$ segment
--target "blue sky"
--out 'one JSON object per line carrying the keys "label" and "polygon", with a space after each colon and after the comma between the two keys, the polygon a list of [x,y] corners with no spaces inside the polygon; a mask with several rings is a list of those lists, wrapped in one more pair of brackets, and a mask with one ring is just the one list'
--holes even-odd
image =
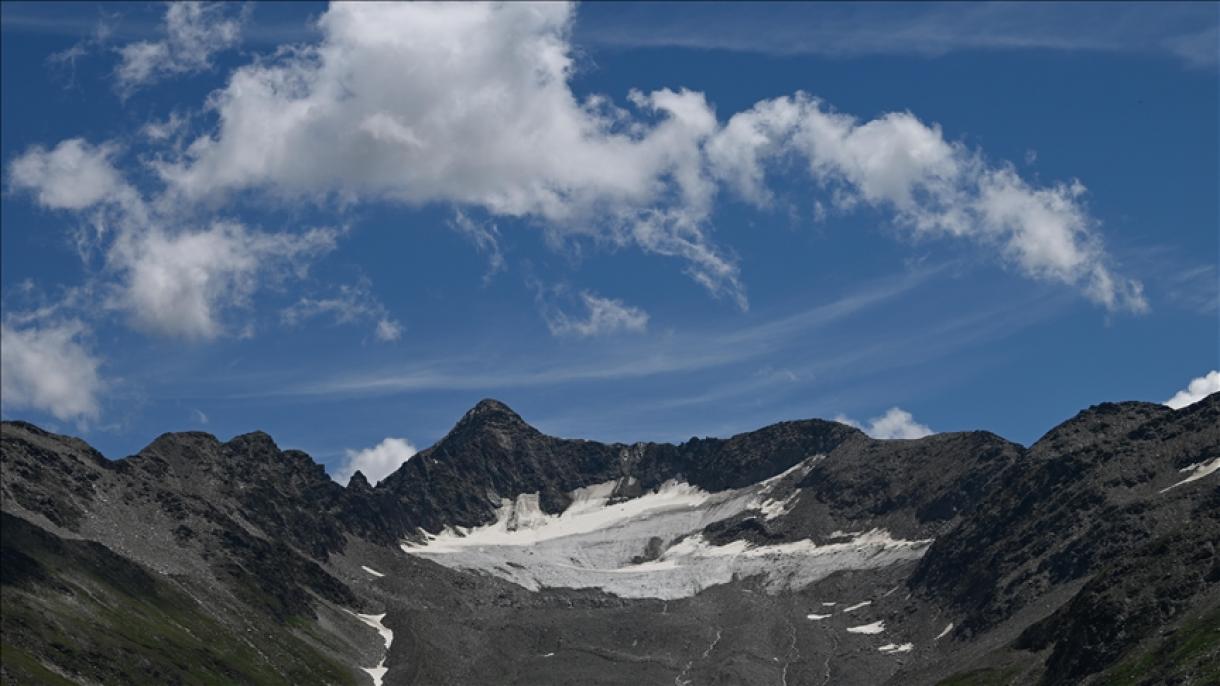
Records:
{"label": "blue sky", "polygon": [[307,4],[187,5],[3,3],[2,206],[3,414],[82,436],[112,458],[135,452],[162,431],[200,429],[224,437],[260,428],[345,475],[354,466],[382,472],[441,436],[480,397],[499,397],[547,433],[605,440],[683,440],[693,435],[727,435],[787,418],[844,417],[883,437],[982,428],[1027,443],[1083,407],[1100,401],[1198,396],[1220,384],[1218,90],[1216,4],[665,4],[374,6]]}

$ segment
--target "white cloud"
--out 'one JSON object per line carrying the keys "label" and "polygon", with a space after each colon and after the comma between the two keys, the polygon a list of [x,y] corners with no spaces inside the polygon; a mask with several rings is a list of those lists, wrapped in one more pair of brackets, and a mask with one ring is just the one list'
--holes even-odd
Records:
{"label": "white cloud", "polygon": [[450,228],[467,238],[475,247],[478,252],[487,255],[488,263],[488,269],[484,276],[484,282],[488,283],[493,275],[506,269],[506,263],[500,248],[498,227],[493,222],[475,222],[459,209],[455,211],[454,216],[449,224]]}
{"label": "white cloud", "polygon": [[1192,379],[1185,389],[1180,390],[1171,398],[1163,403],[1174,409],[1180,409],[1195,403],[1220,390],[1220,371],[1213,370],[1203,376]]}
{"label": "white cloud", "polygon": [[926,3],[893,5],[869,3],[774,3],[763,13],[746,3],[706,3],[693,12],[654,12],[645,7],[596,7],[596,18],[581,23],[579,37],[592,43],[622,48],[671,46],[786,56],[808,54],[842,57],[873,55],[935,56],[953,52],[984,51],[1069,51],[1172,55],[1195,67],[1216,67],[1217,24],[1215,8],[1199,3],[1060,3],[1039,5],[1033,12],[1018,3]]}
{"label": "white cloud", "polygon": [[374,321],[374,336],[385,343],[401,339],[402,326],[390,316],[385,306],[372,294],[369,281],[363,280],[356,283],[340,285],[333,296],[320,298],[302,297],[297,302],[281,311],[281,320],[289,326],[299,325],[307,320],[319,317],[328,317],[336,324],[348,324],[367,321]]}
{"label": "white cloud", "polygon": [[873,418],[865,424],[859,423],[843,415],[836,416],[834,420],[861,429],[870,436],[877,439],[915,439],[930,435],[934,432],[927,426],[916,422],[911,413],[894,406],[881,416]]}
{"label": "white cloud", "polygon": [[378,320],[374,333],[377,339],[384,342],[393,342],[401,339],[403,328],[400,323],[395,320],[387,318]]}
{"label": "white cloud", "polygon": [[261,188],[277,194],[389,199],[414,205],[437,202],[481,209],[495,216],[539,217],[554,240],[588,236],[616,245],[634,244],[648,251],[685,260],[694,279],[744,305],[736,264],[709,241],[707,223],[715,187],[701,171],[700,143],[716,129],[716,118],[700,93],[664,90],[631,96],[638,118],[598,97],[579,101],[567,84],[573,68],[568,37],[574,8],[561,4],[448,4],[334,3],[318,22],[325,37],[320,43],[240,68],[209,101],[220,121],[216,132],[196,139],[179,160],[159,165],[163,178],[186,197],[199,198],[238,189]]}
{"label": "white cloud", "polygon": [[113,159],[118,150],[111,144],[93,146],[79,137],[62,141],[55,148],[48,150],[40,146],[33,146],[9,164],[9,182],[12,188],[31,192],[39,204],[49,209],[81,210],[130,192],[120,173],[114,168]]}
{"label": "white cloud", "polygon": [[965,237],[992,248],[1029,277],[1077,286],[1091,299],[1110,310],[1146,311],[1141,283],[1114,275],[1094,224],[1081,200],[1086,189],[1078,182],[1036,188],[1020,177],[1011,165],[991,166],[976,152],[946,140],[938,126],[925,124],[909,113],[891,113],[863,123],[850,116],[828,110],[820,100],[801,93],[758,103],[750,110],[734,115],[706,147],[712,173],[747,200],[763,206],[771,200],[765,182],[768,164],[797,154],[804,159],[817,186],[829,192],[840,210],[849,210],[861,203],[893,212],[896,223],[918,236]]}
{"label": "white cloud", "polygon": [[48,412],[59,419],[83,421],[97,418],[99,413],[98,397],[104,387],[98,371],[100,360],[83,344],[84,325],[74,319],[61,322],[18,326],[0,324],[0,397],[6,409],[34,409]]}
{"label": "white cloud", "polygon": [[[947,140],[940,129],[904,112],[884,114],[867,123],[834,111],[804,93],[762,101],[721,125],[701,92],[663,90],[629,93],[630,111],[599,95],[579,100],[570,88],[572,6],[556,4],[446,4],[334,3],[319,20],[322,42],[240,68],[208,102],[220,121],[216,131],[195,139],[182,155],[157,164],[165,181],[188,198],[202,198],[253,187],[284,196],[387,199],[415,205],[436,202],[479,209],[492,215],[537,218],[554,242],[588,237],[613,246],[634,245],[651,253],[680,258],[694,281],[746,308],[747,302],[736,259],[712,241],[710,221],[716,194],[725,185],[759,206],[773,202],[767,171],[778,163],[802,159],[815,186],[842,212],[864,204],[888,212],[915,236],[968,238],[995,251],[1028,277],[1074,285],[1106,309],[1146,310],[1140,284],[1115,274],[1083,200],[1084,187],[1078,182],[1037,187],[1022,179],[1010,164],[988,164],[979,153]],[[497,266],[496,233],[468,222],[454,221]]]}
{"label": "white cloud", "polygon": [[190,119],[177,111],[173,111],[162,121],[153,120],[148,122],[140,129],[140,133],[151,142],[162,142],[176,139],[185,131]]}
{"label": "white cloud", "polygon": [[195,408],[192,412],[193,417],[195,422],[199,424],[205,425],[209,423],[209,419],[208,415],[201,410]]}
{"label": "white cloud", "polygon": [[205,230],[186,230],[171,234],[155,229],[124,235],[109,251],[108,262],[122,277],[114,302],[129,313],[138,327],[156,334],[186,338],[214,338],[224,332],[223,310],[244,306],[267,273],[274,275],[287,264],[288,271],[299,268],[309,259],[334,249],[337,232],[329,229],[313,229],[301,234],[253,232],[235,222],[217,222]]}
{"label": "white cloud", "polygon": [[[68,48],[51,54],[47,59],[48,65],[65,69],[67,73],[67,85],[72,86],[75,82],[77,61],[85,57],[108,42],[114,33],[117,15],[104,16],[93,25],[86,37],[82,38]],[[14,16],[6,15],[5,20],[6,26],[11,26]],[[62,26],[68,22],[58,21],[57,25]]]}
{"label": "white cloud", "polygon": [[356,471],[361,471],[371,484],[375,484],[391,474],[419,451],[405,439],[389,437],[374,447],[358,450],[347,450],[343,464],[334,472],[333,479],[345,486]]}
{"label": "white cloud", "polygon": [[573,336],[586,337],[625,332],[641,332],[646,329],[649,316],[644,310],[624,304],[621,300],[602,297],[588,291],[582,291],[578,297],[586,313],[583,317],[572,316],[553,305],[544,305],[543,315],[552,334],[558,336]]}
{"label": "white cloud", "polygon": [[118,91],[125,96],[139,88],[171,76],[194,73],[211,69],[213,55],[234,46],[239,40],[243,18],[226,16],[227,3],[213,3],[182,1],[167,3],[165,18],[165,38],[158,41],[141,41],[129,44],[119,49],[121,61],[115,71]]}
{"label": "white cloud", "polygon": [[112,164],[116,149],[110,144],[94,146],[81,139],[68,139],[51,150],[33,146],[10,163],[10,183],[15,189],[29,191],[43,207],[80,212],[88,218],[78,241],[84,258],[95,249],[103,252],[107,276],[114,279],[107,305],[126,311],[137,327],[156,334],[186,338],[213,338],[224,332],[223,311],[245,305],[262,281],[302,273],[311,260],[334,249],[341,230],[317,227],[296,233],[251,231],[239,222],[215,220],[206,228],[196,228],[181,208],[167,202],[148,203]]}

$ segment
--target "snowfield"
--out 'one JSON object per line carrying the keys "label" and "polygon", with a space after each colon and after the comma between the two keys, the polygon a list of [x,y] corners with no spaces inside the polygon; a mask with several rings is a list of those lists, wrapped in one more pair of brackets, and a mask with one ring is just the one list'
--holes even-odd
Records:
{"label": "snowfield", "polygon": [[1189,476],[1159,491],[1164,493],[1172,489],[1183,485],[1206,477],[1220,469],[1220,457],[1216,457],[1208,461],[1204,461],[1190,465],[1180,470],[1180,473],[1189,473]]}
{"label": "snowfield", "polygon": [[822,545],[806,540],[758,547],[742,540],[719,546],[707,542],[699,532],[710,524],[749,511],[769,519],[786,511],[799,493],[776,500],[770,493],[783,478],[809,470],[816,456],[775,477],[747,488],[710,493],[687,483],[671,481],[642,496],[626,500],[611,498],[621,483],[612,481],[572,491],[572,504],[562,514],[550,515],[540,511],[538,494],[523,494],[514,499],[502,499],[494,523],[471,529],[448,529],[419,543],[403,543],[402,551],[454,568],[483,571],[536,591],[542,587],[597,588],[622,597],[672,599],[691,596],[706,588],[746,577],[761,577],[766,590],[798,589],[839,570],[874,568],[922,556],[931,541],[895,540],[884,529],[853,533],[851,540]]}
{"label": "snowfield", "polygon": [[382,686],[383,680],[388,669],[385,664],[393,638],[393,631],[383,625],[382,621],[386,615],[385,613],[378,615],[354,614],[358,619],[367,625],[377,630],[383,640],[385,648],[385,653],[376,667],[360,668],[371,676],[374,686]]}

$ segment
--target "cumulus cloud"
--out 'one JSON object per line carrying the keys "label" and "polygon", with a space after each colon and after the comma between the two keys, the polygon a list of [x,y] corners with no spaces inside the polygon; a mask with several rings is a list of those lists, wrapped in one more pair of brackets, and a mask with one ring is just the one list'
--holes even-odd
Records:
{"label": "cumulus cloud", "polygon": [[107,274],[115,278],[106,304],[127,312],[136,327],[154,333],[185,338],[213,338],[224,332],[223,311],[245,305],[261,281],[301,273],[311,260],[334,249],[341,230],[317,227],[299,232],[268,232],[252,230],[236,221],[215,220],[201,229],[179,214],[171,204],[149,203],[125,180],[114,164],[115,148],[110,145],[92,145],[80,139],[68,139],[50,150],[35,145],[10,163],[10,183],[13,189],[28,192],[46,209],[75,211],[87,215],[87,231],[79,242],[83,251],[102,250]]}
{"label": "cumulus cloud", "polygon": [[[216,130],[195,139],[182,155],[159,164],[162,178],[185,197],[200,198],[256,187],[278,195],[386,199],[412,204],[439,202],[480,209],[492,215],[537,218],[553,240],[583,237],[681,259],[693,280],[745,308],[747,301],[736,258],[712,240],[711,215],[722,186],[763,207],[774,201],[767,175],[777,164],[803,160],[812,188],[843,212],[864,205],[885,211],[916,236],[966,238],[987,247],[1028,277],[1070,284],[1109,310],[1145,311],[1141,285],[1114,272],[1076,181],[1040,187],[1023,179],[1010,164],[989,164],[980,153],[946,139],[940,128],[903,111],[862,122],[802,93],[765,100],[721,123],[702,93],[684,90],[631,91],[626,109],[599,95],[578,99],[572,89],[571,4],[446,4],[334,3],[319,20],[323,40],[241,68],[208,102],[220,122]],[[496,233],[458,218],[454,223],[497,263]]]}
{"label": "cumulus cloud", "polygon": [[569,336],[586,337],[625,332],[641,332],[645,330],[650,316],[641,309],[627,305],[620,300],[602,297],[588,291],[581,291],[578,299],[584,310],[583,315],[570,315],[552,304],[544,305],[543,315],[552,334],[558,336]]}
{"label": "cumulus cloud", "polygon": [[211,70],[213,55],[237,45],[244,16],[229,16],[227,3],[213,3],[182,1],[167,3],[164,21],[165,36],[162,40],[134,42],[119,48],[120,62],[115,71],[118,92],[125,96],[142,87],[169,77]]}
{"label": "cumulus cloud", "polygon": [[834,420],[861,429],[870,436],[877,439],[915,439],[930,435],[934,432],[927,426],[916,422],[912,414],[897,407],[893,407],[881,416],[873,418],[863,425],[843,415],[836,416]]}
{"label": "cumulus cloud", "polygon": [[96,419],[99,414],[99,396],[104,386],[98,370],[100,362],[82,340],[86,328],[76,319],[54,323],[37,323],[29,325],[14,325],[0,322],[0,399],[6,409],[33,409],[47,412],[59,419],[82,421]]}
{"label": "cumulus cloud", "polygon": [[362,280],[356,283],[340,285],[333,295],[321,298],[303,297],[281,312],[281,319],[286,325],[294,326],[318,317],[328,318],[336,324],[347,324],[370,321],[374,323],[374,335],[379,341],[390,342],[401,339],[402,326],[390,316],[385,306],[372,294],[370,281]]}
{"label": "cumulus cloud", "polygon": [[665,90],[631,95],[635,116],[599,97],[578,100],[568,83],[573,67],[568,38],[574,8],[561,4],[446,4],[334,3],[318,22],[324,36],[322,42],[238,69],[209,102],[220,122],[217,131],[195,139],[180,159],[159,165],[163,178],[186,197],[200,198],[235,189],[262,188],[278,194],[388,199],[410,204],[442,202],[482,209],[492,215],[541,218],[554,239],[587,236],[683,259],[692,276],[714,291],[745,302],[735,263],[709,240],[707,223],[715,187],[701,170],[700,143],[716,129],[716,118],[701,93]]}
{"label": "cumulus cloud", "polygon": [[109,254],[110,265],[122,274],[122,283],[114,301],[129,313],[138,327],[157,334],[187,338],[214,338],[223,332],[222,309],[244,306],[258,285],[261,274],[274,264],[294,264],[334,249],[336,238],[335,230],[313,229],[302,234],[253,232],[236,222],[216,222],[207,229],[183,231],[171,234],[155,229],[127,236],[117,242]]}
{"label": "cumulus cloud", "polygon": [[112,162],[118,148],[112,144],[92,145],[79,137],[62,141],[50,151],[41,146],[34,146],[12,161],[9,167],[9,182],[12,189],[29,191],[40,205],[50,209],[81,210],[131,192]]}
{"label": "cumulus cloud", "polygon": [[[775,171],[802,169],[820,218],[866,206],[886,213],[913,237],[970,239],[1030,278],[1069,284],[1109,310],[1147,310],[1140,284],[1115,272],[1078,181],[1039,186],[1026,180],[1010,164],[992,163],[906,111],[861,121],[803,93],[766,100],[721,122],[702,93],[685,90],[630,91],[623,107],[600,95],[579,98],[571,91],[573,6],[558,4],[437,4],[335,3],[319,18],[320,42],[287,48],[236,70],[206,104],[218,124],[203,135],[187,134],[200,113],[176,113],[143,129],[149,143],[167,148],[147,158],[167,187],[149,199],[118,172],[119,145],[68,139],[50,150],[33,146],[9,165],[10,187],[30,193],[45,208],[77,212],[84,220],[80,250],[104,255],[106,274],[117,279],[108,303],[125,310],[142,330],[188,338],[213,338],[226,332],[225,312],[246,306],[261,283],[289,275],[335,247],[336,231],[266,233],[223,218],[192,218],[229,194],[254,189],[282,198],[332,199],[342,206],[362,200],[449,204],[455,212],[451,225],[487,256],[490,276],[505,267],[497,217],[518,217],[544,229],[551,244],[587,240],[613,248],[627,246],[678,259],[694,282],[746,309],[748,302],[736,256],[713,240],[712,216],[717,196],[727,190],[762,208],[775,205]],[[165,40],[130,45],[120,72],[131,86],[209,65],[215,48],[235,42],[241,22],[213,4],[173,4],[167,10]],[[585,292],[578,303],[588,314],[547,316],[553,332],[579,336],[645,329],[646,312]],[[296,317],[340,316],[345,303],[320,298],[298,302]],[[374,312],[376,338],[396,341],[403,333],[399,322]]]}
{"label": "cumulus cloud", "polygon": [[895,223],[917,235],[967,238],[991,248],[1029,277],[1077,286],[1091,299],[1110,310],[1146,311],[1141,283],[1114,274],[1093,221],[1083,203],[1084,186],[1076,181],[1041,188],[1026,182],[1010,164],[989,165],[978,152],[946,140],[939,126],[926,124],[910,113],[889,113],[867,122],[831,110],[819,99],[802,94],[764,101],[730,118],[723,130],[706,145],[712,173],[743,198],[760,206],[771,200],[765,181],[768,165],[795,155],[804,160],[815,185],[828,192],[837,208],[848,211],[861,204],[892,212]]}
{"label": "cumulus cloud", "polygon": [[1213,370],[1203,376],[1192,379],[1185,389],[1180,390],[1171,398],[1163,403],[1174,409],[1181,409],[1199,401],[1214,393],[1220,391],[1220,371]]}
{"label": "cumulus cloud", "polygon": [[333,479],[346,486],[357,470],[362,472],[371,484],[375,484],[392,473],[419,451],[405,439],[389,437],[374,447],[358,450],[347,450],[343,462],[333,475]]}

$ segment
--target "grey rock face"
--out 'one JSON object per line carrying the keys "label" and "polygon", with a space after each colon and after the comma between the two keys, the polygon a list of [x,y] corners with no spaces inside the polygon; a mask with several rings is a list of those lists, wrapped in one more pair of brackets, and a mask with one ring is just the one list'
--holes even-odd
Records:
{"label": "grey rock face", "polygon": [[[16,421],[0,426],[0,496],[3,506],[3,683],[156,681],[274,683],[369,683],[360,667],[378,664],[385,644],[351,612],[381,614],[394,633],[385,684],[736,683],[1109,683],[1215,683],[1220,576],[1216,555],[1220,490],[1207,469],[1220,455],[1220,397],[1214,396],[1180,411],[1143,403],[1105,404],[1083,411],[1027,449],[985,432],[942,434],[916,440],[877,441],[848,426],[819,420],[785,422],[726,439],[696,437],[682,444],[609,444],[545,436],[497,400],[480,401],[445,437],[374,487],[358,472],[344,489],[304,452],[284,450],[259,431],[223,442],[205,433],[165,434],[135,456],[109,461],[83,442]],[[447,568],[404,553],[398,545],[453,527],[496,527],[502,503],[537,493],[537,513],[515,512],[511,525],[529,527],[570,510],[575,490],[610,483],[602,508],[632,502],[669,481],[712,494],[744,489],[734,512],[678,539],[643,533],[624,565],[665,566],[672,546],[707,546],[707,553],[847,545],[865,531],[932,543],[920,560],[901,557],[792,586],[762,575],[733,579],[672,600],[624,597],[592,589],[523,588],[493,574]],[[502,564],[529,565],[526,550]]]}

